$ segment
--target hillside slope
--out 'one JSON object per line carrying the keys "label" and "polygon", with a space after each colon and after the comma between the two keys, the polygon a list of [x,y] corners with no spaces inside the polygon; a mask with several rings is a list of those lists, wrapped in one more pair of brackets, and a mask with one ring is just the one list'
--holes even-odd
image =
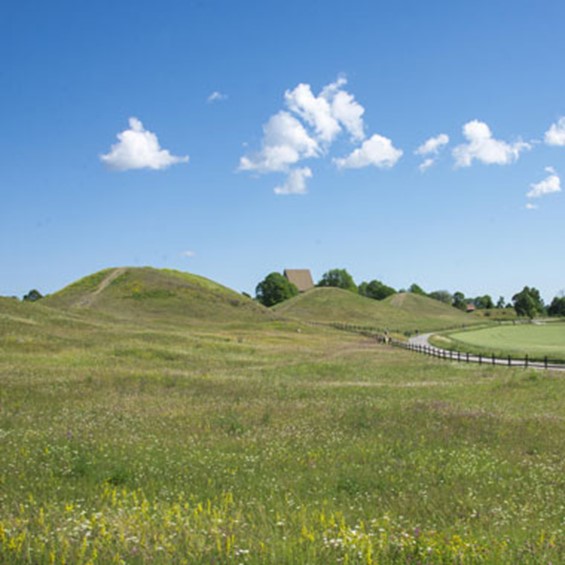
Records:
{"label": "hillside slope", "polygon": [[273,314],[264,307],[226,287],[200,276],[167,269],[121,267],[104,270],[78,280],[60,291],[43,299],[44,305],[59,309],[89,309],[108,313],[121,318],[149,317],[155,319],[193,321],[232,322],[259,321],[272,318]]}
{"label": "hillside slope", "polygon": [[478,323],[473,317],[445,304],[427,297],[406,293],[397,294],[382,301],[376,301],[339,288],[317,288],[293,298],[274,307],[275,311],[282,316],[308,321],[326,323],[341,323],[366,326],[393,331],[429,331]]}

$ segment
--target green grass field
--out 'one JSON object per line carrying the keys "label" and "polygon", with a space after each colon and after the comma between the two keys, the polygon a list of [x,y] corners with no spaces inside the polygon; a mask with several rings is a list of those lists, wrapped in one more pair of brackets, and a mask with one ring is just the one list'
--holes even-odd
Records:
{"label": "green grass field", "polygon": [[502,325],[461,332],[449,332],[447,336],[436,343],[464,351],[488,353],[493,353],[501,356],[510,354],[517,357],[523,357],[527,354],[531,359],[542,359],[546,356],[550,359],[565,361],[565,323],[550,322],[552,323],[530,324]]}
{"label": "green grass field", "polygon": [[0,298],[0,563],[35,563],[320,563],[565,563],[565,379],[551,372],[450,364],[384,346],[361,336],[259,314],[253,319],[234,304],[224,322],[200,314],[216,310],[216,303],[184,305],[189,321],[167,317],[161,296],[149,296],[136,312],[114,288],[103,309],[94,305],[61,309]]}

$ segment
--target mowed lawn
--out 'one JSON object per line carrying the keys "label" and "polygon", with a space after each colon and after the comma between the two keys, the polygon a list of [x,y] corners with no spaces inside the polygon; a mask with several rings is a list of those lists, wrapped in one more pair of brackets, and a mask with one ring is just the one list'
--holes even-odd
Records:
{"label": "mowed lawn", "polygon": [[366,563],[565,563],[565,379],[549,372],[451,364],[380,345],[362,336],[270,319],[266,323],[154,325],[141,319],[133,323],[87,313],[66,314],[13,306],[0,317],[0,563]]}
{"label": "mowed lawn", "polygon": [[553,359],[565,360],[565,323],[553,323],[503,325],[461,332],[453,332],[449,334],[449,338],[458,344],[471,347],[484,352],[498,352],[509,353],[521,356],[527,354],[531,357],[542,358],[546,356]]}

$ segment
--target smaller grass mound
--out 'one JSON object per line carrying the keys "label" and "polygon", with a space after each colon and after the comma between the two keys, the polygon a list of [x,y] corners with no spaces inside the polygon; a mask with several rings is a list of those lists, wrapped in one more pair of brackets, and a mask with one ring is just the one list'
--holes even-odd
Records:
{"label": "smaller grass mound", "polygon": [[316,288],[273,307],[276,312],[284,316],[311,322],[355,325],[394,332],[419,331],[430,331],[452,327],[463,327],[480,322],[474,316],[466,314],[450,306],[429,298],[408,293],[400,293],[381,301],[371,299],[337,288]]}

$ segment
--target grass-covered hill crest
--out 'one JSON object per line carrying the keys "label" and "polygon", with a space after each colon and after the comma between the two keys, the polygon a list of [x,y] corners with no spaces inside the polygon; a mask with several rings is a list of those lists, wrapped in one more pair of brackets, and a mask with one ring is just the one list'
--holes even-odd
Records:
{"label": "grass-covered hill crest", "polygon": [[371,299],[346,290],[330,287],[323,287],[313,289],[280,304],[275,307],[276,312],[281,315],[306,321],[326,323],[340,323],[364,326],[395,331],[430,331],[450,327],[469,325],[478,321],[473,316],[433,299],[411,293],[399,293],[380,301]]}
{"label": "grass-covered hill crest", "polygon": [[268,310],[247,297],[201,276],[169,269],[158,269],[147,267],[121,267],[106,269],[85,277],[42,300],[44,304],[56,308],[89,309],[105,311],[120,317],[129,317],[134,314],[165,318],[203,319],[224,322],[263,319],[269,315]]}

